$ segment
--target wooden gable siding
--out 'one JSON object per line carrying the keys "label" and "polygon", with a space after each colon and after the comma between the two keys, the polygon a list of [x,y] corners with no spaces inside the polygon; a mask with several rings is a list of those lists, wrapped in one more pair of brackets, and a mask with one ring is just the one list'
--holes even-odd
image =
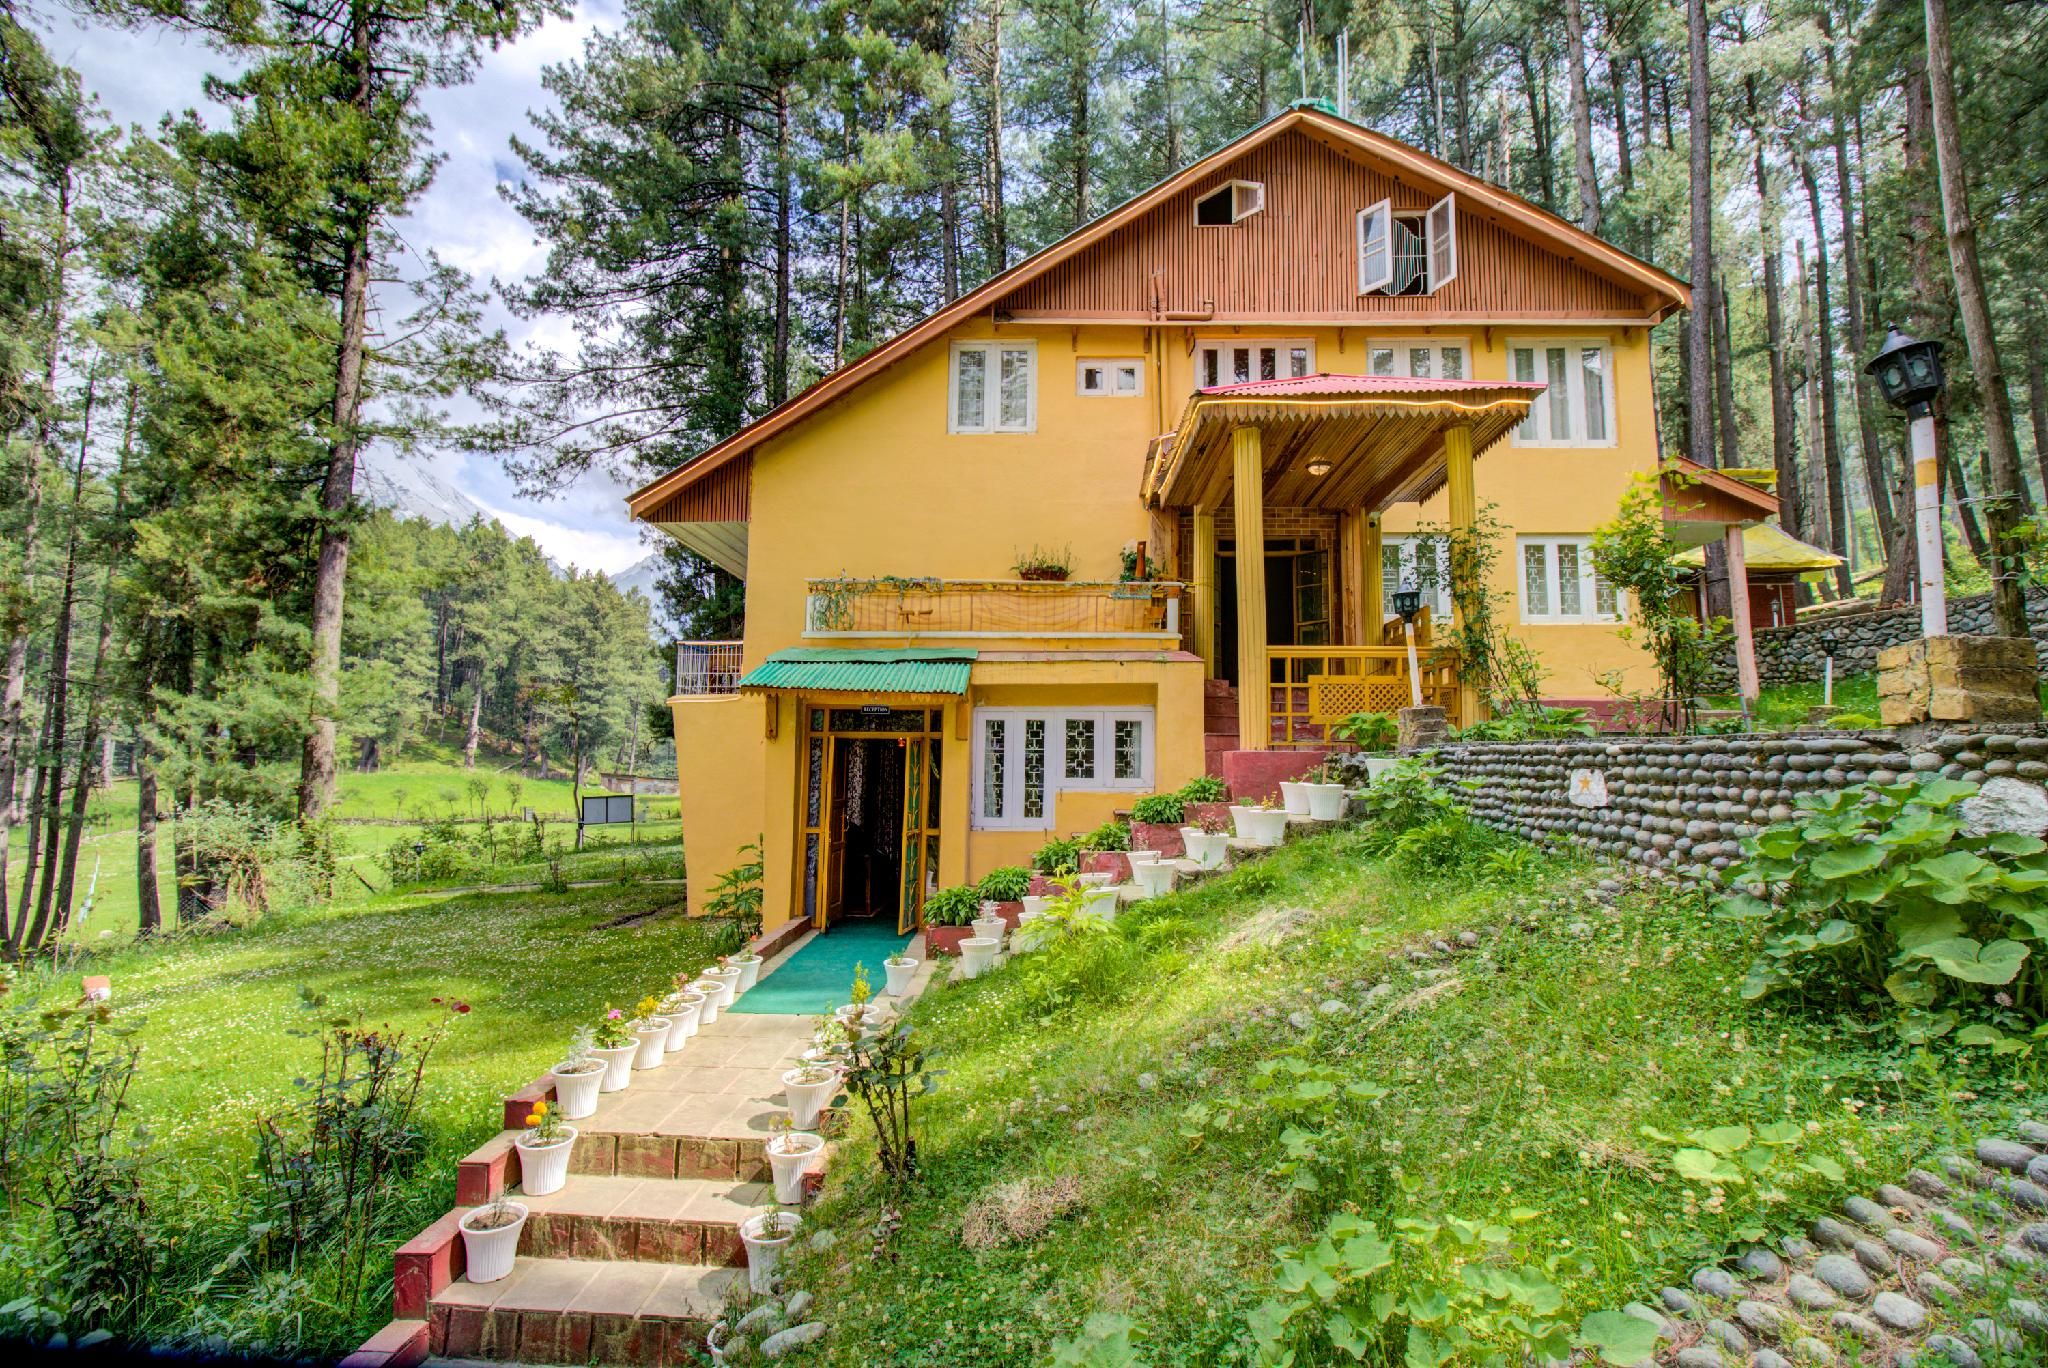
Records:
{"label": "wooden gable siding", "polygon": [[[1457,197],[1457,277],[1434,294],[1394,297],[1356,292],[1355,216],[1384,197],[1399,211],[1424,211],[1443,193],[1432,186],[1407,183],[1298,131],[1266,142],[1004,298],[997,308],[1017,318],[1186,320],[1213,306],[1215,321],[1354,319],[1359,323],[1430,318],[1473,320],[1649,318],[1655,306],[1637,290],[1534,244]],[[1193,202],[1235,178],[1265,185],[1265,210],[1230,227],[1196,227]]]}
{"label": "wooden gable siding", "polygon": [[750,514],[752,455],[748,453],[707,473],[702,479],[683,485],[644,512],[635,512],[639,520],[661,524],[747,522]]}

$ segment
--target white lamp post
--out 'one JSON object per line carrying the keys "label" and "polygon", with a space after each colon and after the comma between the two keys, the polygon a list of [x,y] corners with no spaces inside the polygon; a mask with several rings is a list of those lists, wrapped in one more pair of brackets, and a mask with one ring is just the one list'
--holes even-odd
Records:
{"label": "white lamp post", "polygon": [[1947,624],[1939,483],[1932,402],[1945,386],[1939,343],[1916,340],[1890,325],[1882,348],[1865,369],[1876,379],[1887,402],[1909,414],[1911,447],[1914,464],[1919,589],[1924,637],[1946,636]]}

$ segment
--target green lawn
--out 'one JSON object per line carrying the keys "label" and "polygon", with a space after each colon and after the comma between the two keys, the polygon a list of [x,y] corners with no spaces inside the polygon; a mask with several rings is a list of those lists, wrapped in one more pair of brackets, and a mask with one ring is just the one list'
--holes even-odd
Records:
{"label": "green lawn", "polygon": [[[84,972],[109,974],[120,1019],[140,1022],[141,1067],[131,1095],[134,1117],[151,1131],[153,1192],[172,1232],[183,1232],[167,1283],[146,1309],[144,1328],[153,1337],[179,1337],[212,1320],[224,1320],[274,1352],[330,1355],[351,1348],[388,1316],[389,1249],[452,1205],[455,1161],[499,1130],[499,1100],[558,1060],[574,1027],[595,1019],[609,1002],[625,1006],[710,959],[727,924],[677,916],[679,888],[643,883],[549,894],[391,895],[360,906],[277,916],[245,929],[174,936],[154,944],[85,955],[30,980],[21,991],[32,1001],[70,1001]],[[282,1320],[239,1275],[202,1287],[203,1264],[236,1235],[257,1120],[292,1106],[300,1079],[319,1064],[318,1029],[325,1018],[357,1015],[417,1036],[449,1016],[436,999],[468,1003],[433,1055],[421,1099],[424,1153],[389,1209],[370,1284],[352,1298],[325,1297],[315,1269]],[[21,1290],[22,1267],[0,1252],[0,1304]],[[318,1013],[302,1005],[303,993],[326,1000]]]}
{"label": "green lawn", "polygon": [[[832,1337],[809,1361],[894,1364],[1034,1363],[1096,1311],[1127,1316],[1143,1333],[1142,1361],[1155,1366],[1249,1362],[1251,1313],[1277,1292],[1280,1252],[1312,1239],[1333,1212],[1357,1212],[1391,1236],[1394,1220],[1486,1220],[1510,1229],[1511,1258],[1549,1270],[1570,1318],[1644,1298],[1722,1254],[1746,1225],[1789,1234],[1845,1196],[1897,1178],[1932,1146],[1965,1142],[2021,1102],[2036,1066],[1951,1050],[1916,1057],[1888,1033],[1743,1001],[1737,991],[1750,950],[1744,930],[1707,918],[1698,898],[1644,889],[1610,910],[1588,898],[1586,868],[1548,858],[1522,870],[1465,860],[1439,878],[1412,878],[1369,854],[1363,832],[1310,839],[1200,890],[1130,910],[1101,941],[1019,959],[990,978],[928,994],[912,1015],[946,1075],[924,1107],[922,1186],[893,1196],[878,1183],[868,1123],[858,1118],[812,1225],[835,1230],[830,1252],[802,1252],[791,1279],[817,1291]],[[1787,1120],[1797,1124],[1796,1158],[1818,1171],[1785,1173],[1782,1204],[1759,1204],[1755,1184],[1716,1189],[1677,1180],[1666,1135]],[[977,1253],[968,1240],[992,1211],[1032,1222],[1034,1202],[1003,1186],[1064,1176],[1077,1183],[1077,1209],[1064,1217],[1035,1213],[1044,1230]],[[1453,1264],[1405,1254],[1376,1287],[1427,1291]],[[1480,948],[1411,960],[1407,951],[1471,929]],[[1300,1362],[1347,1362],[1311,1330]],[[1325,1071],[1282,1076],[1270,1095],[1257,1085],[1261,1067]],[[1346,1098],[1350,1082],[1385,1091],[1374,1101]],[[898,1209],[900,1227],[877,1234],[876,1213]],[[1305,1166],[1318,1189],[1294,1185]]]}
{"label": "green lawn", "polygon": [[[1817,681],[1766,686],[1761,689],[1754,715],[1759,726],[1768,730],[1804,726],[1809,710],[1823,702],[1823,685]],[[1834,705],[1845,713],[1876,719],[1878,714],[1876,674],[1844,675],[1835,680],[1832,697]],[[1730,694],[1709,697],[1706,702],[1713,708],[1740,709],[1739,698]],[[2048,711],[2048,681],[2040,687],[2044,711]]]}

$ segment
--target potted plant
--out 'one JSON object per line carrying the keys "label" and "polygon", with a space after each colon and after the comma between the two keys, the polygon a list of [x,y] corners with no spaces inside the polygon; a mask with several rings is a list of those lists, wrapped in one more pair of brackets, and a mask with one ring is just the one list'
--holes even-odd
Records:
{"label": "potted plant", "polygon": [[1132,855],[1136,855],[1141,848],[1169,859],[1183,857],[1185,851],[1178,828],[1186,822],[1186,802],[1179,793],[1151,794],[1136,801],[1131,810],[1130,824]]}
{"label": "potted plant", "polygon": [[748,1263],[749,1289],[757,1295],[768,1295],[774,1291],[774,1272],[781,1255],[791,1242],[801,1223],[800,1215],[778,1208],[745,1219],[739,1228]]}
{"label": "potted plant", "polygon": [[1157,860],[1133,865],[1134,880],[1146,898],[1162,896],[1173,891],[1177,872],[1172,864]]}
{"label": "potted plant", "polygon": [[1195,825],[1184,826],[1179,830],[1188,856],[1202,869],[1221,869],[1226,857],[1230,826],[1228,818],[1212,814],[1203,816]]}
{"label": "potted plant", "polygon": [[927,953],[959,955],[959,943],[972,934],[971,925],[981,906],[975,887],[963,885],[939,890],[928,897],[924,905],[925,938]]}
{"label": "potted plant", "polygon": [[576,1028],[565,1058],[549,1071],[554,1083],[557,1114],[564,1119],[580,1119],[592,1115],[596,1111],[599,1089],[607,1071],[606,1061],[595,1056],[595,1034],[589,1026]]}
{"label": "potted plant", "polygon": [[737,991],[743,993],[755,986],[763,963],[762,956],[748,948],[739,952],[721,957],[721,965],[739,968],[740,974],[737,985]]}
{"label": "potted plant", "polygon": [[1065,581],[1070,577],[1072,569],[1072,552],[1070,546],[1055,552],[1034,545],[1028,552],[1018,552],[1013,565],[1013,572],[1021,579],[1029,581]]}
{"label": "potted plant", "polygon": [[1308,815],[1308,801],[1305,782],[1298,780],[1281,780],[1279,784],[1281,808],[1288,814],[1304,816]]}
{"label": "potted plant", "polygon": [[689,1037],[696,1034],[699,1016],[706,996],[693,988],[683,987],[669,995],[662,1004],[662,1014],[668,1016],[671,1022],[671,1028],[665,1046],[666,1052],[673,1053],[681,1050]]}
{"label": "potted plant", "polygon": [[823,1061],[805,1061],[782,1074],[786,1105],[794,1129],[807,1131],[813,1129],[819,1116],[839,1088],[840,1076],[838,1069]]}
{"label": "potted plant", "polygon": [[770,1162],[776,1202],[792,1205],[801,1203],[803,1179],[823,1150],[824,1142],[820,1135],[791,1128],[788,1117],[778,1117],[771,1123],[776,1131],[765,1147]]}
{"label": "potted plant", "polygon": [[559,1108],[542,1099],[536,1103],[526,1118],[527,1128],[514,1142],[520,1158],[520,1189],[525,1196],[548,1195],[565,1186],[570,1154],[578,1133],[575,1127],[566,1124]]}
{"label": "potted plant", "polygon": [[1338,779],[1331,764],[1323,763],[1318,765],[1309,772],[1301,786],[1304,796],[1308,816],[1317,821],[1336,821],[1344,817],[1349,791]]}
{"label": "potted plant", "polygon": [[465,1248],[466,1278],[473,1283],[493,1282],[505,1278],[513,1268],[521,1232],[528,1216],[528,1208],[522,1203],[508,1200],[502,1194],[490,1203],[476,1208],[460,1218],[459,1227]]}
{"label": "potted plant", "polygon": [[992,938],[1001,944],[1009,925],[1000,914],[997,904],[990,902],[983,902],[980,906],[981,913],[971,924],[975,937]]}
{"label": "potted plant", "polygon": [[1114,921],[1121,903],[1116,885],[1105,884],[1085,885],[1079,890],[1082,896],[1084,909],[1090,914]]}
{"label": "potted plant", "polygon": [[885,977],[885,991],[891,997],[902,998],[909,992],[915,973],[920,963],[918,959],[902,954],[897,954],[884,959]]}
{"label": "potted plant", "polygon": [[1238,839],[1264,847],[1276,847],[1283,842],[1288,812],[1269,799],[1260,799],[1250,803],[1233,805],[1230,810]]}
{"label": "potted plant", "polygon": [[1129,869],[1127,854],[1131,845],[1130,827],[1122,821],[1112,820],[1103,823],[1080,838],[1081,853],[1078,867],[1084,875],[1106,875],[1112,884],[1128,881]]}
{"label": "potted plant", "polygon": [[607,1093],[623,1090],[629,1085],[634,1058],[638,1051],[638,1043],[624,1012],[608,1005],[594,1029],[593,1054],[605,1063],[605,1072],[600,1090]]}
{"label": "potted plant", "polygon": [[1184,815],[1183,825],[1201,827],[1205,818],[1214,816],[1227,823],[1229,819],[1228,788],[1220,778],[1212,775],[1203,775],[1191,780],[1177,792],[1183,803]]}
{"label": "potted plant", "polygon": [[1330,733],[1333,739],[1357,746],[1364,756],[1368,779],[1374,782],[1398,761],[1392,752],[1398,739],[1398,722],[1388,714],[1364,712],[1349,715],[1333,725]]}
{"label": "potted plant", "polygon": [[1031,871],[1023,865],[997,867],[989,871],[976,885],[976,894],[982,903],[994,902],[1011,930],[1018,925],[1024,899],[1031,891]]}
{"label": "potted plant", "polygon": [[992,966],[994,957],[1002,943],[995,938],[980,936],[971,936],[960,942],[960,952],[964,968],[964,976],[970,979],[977,978]]}
{"label": "potted plant", "polygon": [[735,1000],[742,971],[739,966],[727,963],[722,958],[719,964],[700,970],[699,979],[710,981],[718,986],[717,1008],[722,1011],[731,1007]]}
{"label": "potted plant", "polygon": [[660,1066],[665,1061],[666,1045],[672,1025],[671,1019],[659,1015],[659,1001],[650,994],[636,1005],[633,1030],[637,1043],[637,1052],[633,1064],[634,1068],[644,1070]]}
{"label": "potted plant", "polygon": [[722,987],[711,979],[699,978],[689,982],[688,991],[697,993],[702,999],[700,1004],[693,1034],[699,1034],[706,1027],[716,1022],[719,1014],[719,999]]}

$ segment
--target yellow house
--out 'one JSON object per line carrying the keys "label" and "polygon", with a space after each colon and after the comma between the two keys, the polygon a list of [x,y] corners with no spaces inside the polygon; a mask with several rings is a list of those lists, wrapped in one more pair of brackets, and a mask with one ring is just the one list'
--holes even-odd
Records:
{"label": "yellow house", "polygon": [[1657,468],[1649,330],[1689,300],[1684,284],[1514,196],[1394,140],[1312,108],[1289,111],[985,284],[630,497],[630,510],[746,580],[744,641],[684,645],[674,708],[684,834],[695,886],[703,889],[759,837],[765,862],[766,928],[866,911],[912,927],[927,893],[1025,860],[1046,839],[1092,828],[1139,797],[1214,771],[1243,792],[1301,772],[1335,716],[1405,707],[1417,694],[1469,719],[1478,701],[1439,633],[1411,679],[1392,592],[1420,580],[1422,631],[1453,608],[1416,559],[1417,527],[1465,527],[1488,506],[1502,530],[1486,595],[1494,619],[1535,651],[1551,699],[1596,700],[1610,670],[1648,686],[1648,661],[1616,635],[1627,605],[1593,573],[1586,542],[1637,473]]}

